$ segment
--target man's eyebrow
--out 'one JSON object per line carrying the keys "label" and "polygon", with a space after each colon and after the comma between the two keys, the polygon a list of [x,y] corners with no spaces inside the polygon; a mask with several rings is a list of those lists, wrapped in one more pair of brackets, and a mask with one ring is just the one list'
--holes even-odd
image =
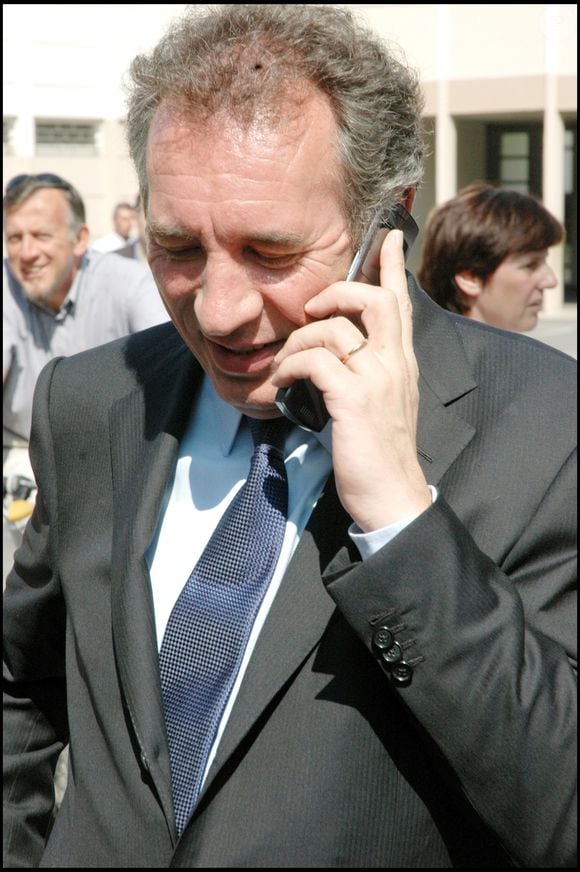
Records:
{"label": "man's eyebrow", "polygon": [[197,237],[179,225],[167,225],[158,223],[154,221],[150,221],[147,225],[150,234],[162,238],[176,238],[186,240],[192,240],[197,239]]}
{"label": "man's eyebrow", "polygon": [[301,247],[304,243],[303,238],[297,234],[278,232],[257,234],[248,238],[249,242],[254,243],[286,246],[296,248]]}
{"label": "man's eyebrow", "polygon": [[[302,247],[304,243],[302,236],[298,234],[279,232],[263,233],[250,235],[244,240],[246,244],[257,244],[279,246],[283,246],[297,249]],[[158,238],[172,238],[188,241],[196,241],[200,238],[179,225],[168,225],[157,223],[153,221],[148,224],[149,233]]]}

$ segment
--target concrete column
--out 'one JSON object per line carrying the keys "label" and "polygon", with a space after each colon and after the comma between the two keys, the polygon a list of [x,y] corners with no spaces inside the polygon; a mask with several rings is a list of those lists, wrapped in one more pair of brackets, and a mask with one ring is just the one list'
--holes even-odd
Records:
{"label": "concrete column", "polygon": [[21,157],[30,158],[34,156],[35,148],[35,131],[34,116],[24,109],[15,119],[11,135],[11,139],[12,153],[14,157]]}
{"label": "concrete column", "polygon": [[22,5],[17,8],[12,6],[13,27],[6,48],[6,67],[10,72],[5,72],[5,94],[4,115],[14,119],[11,135],[12,157],[30,158],[34,156],[35,144],[33,66],[27,59],[34,57],[34,46],[29,26],[30,6]]}
{"label": "concrete column", "polygon": [[[543,121],[543,202],[548,210],[563,222],[565,198],[564,183],[565,124],[558,108],[557,95],[559,20],[559,10],[558,5],[547,4],[545,8],[545,97]],[[544,313],[549,316],[557,313],[562,307],[564,300],[564,246],[560,245],[550,251],[549,261],[558,279],[558,286],[545,292],[544,297]]]}

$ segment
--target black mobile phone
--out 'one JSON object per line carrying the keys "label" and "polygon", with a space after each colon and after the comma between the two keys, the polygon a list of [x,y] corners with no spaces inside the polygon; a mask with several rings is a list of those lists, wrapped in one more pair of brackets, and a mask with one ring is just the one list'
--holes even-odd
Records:
{"label": "black mobile phone", "polygon": [[[405,258],[418,233],[418,226],[412,217],[401,204],[380,209],[372,221],[360,247],[355,256],[346,277],[346,281],[365,281],[370,284],[378,285],[380,273],[380,250],[385,237],[391,229],[401,229],[404,236],[403,246]],[[305,430],[320,432],[330,418],[321,393],[310,380],[298,380],[288,387],[279,389],[275,401],[277,406],[287,418]]]}

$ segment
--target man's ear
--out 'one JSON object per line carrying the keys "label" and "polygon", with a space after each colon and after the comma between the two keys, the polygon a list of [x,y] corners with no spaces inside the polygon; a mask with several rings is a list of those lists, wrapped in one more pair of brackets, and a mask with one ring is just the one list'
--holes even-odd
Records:
{"label": "man's ear", "polygon": [[86,251],[89,245],[90,234],[88,225],[82,224],[79,228],[76,233],[74,244],[73,252],[76,257],[82,257]]}
{"label": "man's ear", "polygon": [[402,204],[406,210],[409,214],[411,213],[415,198],[416,194],[416,187],[408,187],[404,192],[403,197]]}
{"label": "man's ear", "polygon": [[483,287],[483,283],[481,279],[468,271],[464,271],[455,275],[454,280],[456,285],[460,291],[468,297],[471,304],[475,303],[481,292]]}

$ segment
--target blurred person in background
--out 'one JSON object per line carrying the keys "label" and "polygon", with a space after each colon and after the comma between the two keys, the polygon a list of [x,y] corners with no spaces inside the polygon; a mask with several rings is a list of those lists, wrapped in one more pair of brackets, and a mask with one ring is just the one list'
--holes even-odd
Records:
{"label": "blurred person in background", "polygon": [[500,328],[524,333],[535,328],[543,305],[544,290],[557,286],[556,276],[547,262],[549,248],[560,243],[564,237],[564,229],[558,220],[532,196],[512,190],[498,189],[488,184],[477,182],[463,189],[453,198],[431,211],[424,230],[421,264],[417,274],[421,285],[434,300],[445,309]]}
{"label": "blurred person in background", "polygon": [[115,206],[112,217],[114,230],[110,233],[98,238],[91,242],[91,247],[98,251],[105,252],[117,252],[123,249],[132,243],[135,238],[136,224],[136,212],[133,206],[127,202],[121,202]]}
{"label": "blurred person in background", "polygon": [[116,250],[115,253],[122,256],[132,258],[141,262],[148,266],[146,243],[146,222],[142,200],[140,195],[137,195],[134,208],[135,218],[135,235],[123,247]]}
{"label": "blurred person in background", "polygon": [[150,270],[143,265],[115,255],[97,252],[89,247],[89,229],[86,223],[84,203],[77,190],[62,177],[49,173],[16,176],[7,185],[3,204],[6,253],[3,275],[3,476],[7,500],[19,492],[18,477],[33,478],[28,455],[33,393],[38,375],[45,364],[54,357],[67,356],[167,320],[167,313],[159,297]]}

